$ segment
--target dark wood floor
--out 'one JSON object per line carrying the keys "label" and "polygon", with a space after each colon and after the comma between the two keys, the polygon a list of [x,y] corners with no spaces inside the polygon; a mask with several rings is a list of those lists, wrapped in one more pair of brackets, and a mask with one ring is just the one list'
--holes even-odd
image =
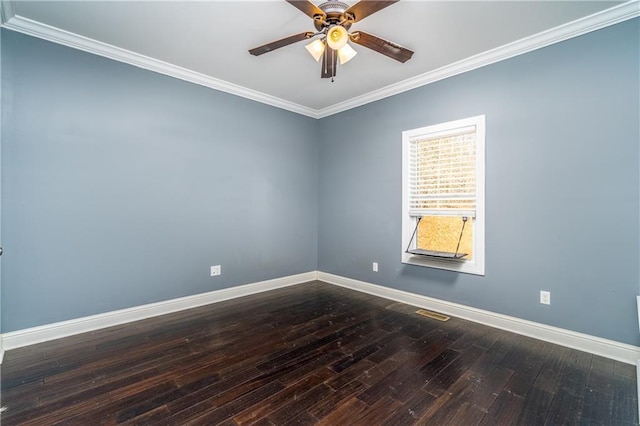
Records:
{"label": "dark wood floor", "polygon": [[49,342],[7,352],[2,368],[2,425],[27,424],[49,425],[58,423],[86,425],[111,424],[246,424],[405,425],[414,424],[453,425],[634,424],[638,422],[635,367],[629,365],[458,319],[442,322],[415,315],[416,308],[322,283],[314,282]]}

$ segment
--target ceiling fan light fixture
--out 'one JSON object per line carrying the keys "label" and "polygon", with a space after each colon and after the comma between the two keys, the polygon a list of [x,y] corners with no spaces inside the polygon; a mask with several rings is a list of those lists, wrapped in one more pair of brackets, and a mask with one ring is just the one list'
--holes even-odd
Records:
{"label": "ceiling fan light fixture", "polygon": [[327,43],[331,48],[335,50],[339,50],[344,47],[347,43],[349,38],[347,31],[343,26],[339,25],[335,25],[330,27],[327,33]]}
{"label": "ceiling fan light fixture", "polygon": [[352,48],[349,44],[345,44],[342,48],[338,50],[338,55],[341,66],[342,65],[346,63],[350,60],[357,55],[357,51]]}
{"label": "ceiling fan light fixture", "polygon": [[[350,34],[348,32],[352,25],[373,14],[399,1],[399,0],[382,1],[376,0],[352,0],[347,3],[337,0],[284,0],[312,19],[316,32],[308,31],[293,35],[250,49],[249,54],[259,56],[304,40],[309,40],[305,48],[318,63],[322,58],[321,78],[330,78],[333,82],[338,65],[343,65],[358,54],[349,44],[348,41],[367,48],[403,63],[410,59],[414,52],[397,44],[365,32],[358,30]],[[316,36],[319,40],[311,41]]]}
{"label": "ceiling fan light fixture", "polygon": [[305,47],[307,50],[318,63],[324,52],[325,48],[325,44],[321,39],[317,39],[312,42],[306,45]]}

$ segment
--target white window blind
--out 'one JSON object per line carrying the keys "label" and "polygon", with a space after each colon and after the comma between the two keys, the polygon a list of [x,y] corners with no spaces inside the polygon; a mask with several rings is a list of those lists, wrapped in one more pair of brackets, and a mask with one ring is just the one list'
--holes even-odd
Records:
{"label": "white window blind", "polygon": [[408,210],[410,216],[446,215],[475,217],[476,203],[476,126],[469,126],[448,131],[415,136],[409,140],[409,163]]}

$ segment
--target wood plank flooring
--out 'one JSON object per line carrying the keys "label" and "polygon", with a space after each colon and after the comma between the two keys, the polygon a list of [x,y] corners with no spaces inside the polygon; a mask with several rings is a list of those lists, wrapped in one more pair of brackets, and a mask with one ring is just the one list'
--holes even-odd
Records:
{"label": "wood plank flooring", "polygon": [[302,424],[339,425],[533,425],[588,424],[632,425],[638,422],[635,367],[615,361],[454,318],[445,323],[415,314],[416,308],[319,282],[304,284],[9,351],[1,367],[2,425],[102,424],[203,425],[279,425]]}

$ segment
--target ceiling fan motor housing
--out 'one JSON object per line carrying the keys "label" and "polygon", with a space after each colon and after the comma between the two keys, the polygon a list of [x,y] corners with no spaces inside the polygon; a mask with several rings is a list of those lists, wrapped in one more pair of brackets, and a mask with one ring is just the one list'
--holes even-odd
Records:
{"label": "ceiling fan motor housing", "polygon": [[326,15],[325,19],[320,15],[316,15],[314,18],[314,26],[318,31],[322,31],[329,26],[338,24],[342,25],[345,29],[349,29],[353,21],[353,17],[349,14],[345,15],[345,11],[350,7],[346,3],[335,1],[328,1],[319,5],[318,8],[322,10]]}

